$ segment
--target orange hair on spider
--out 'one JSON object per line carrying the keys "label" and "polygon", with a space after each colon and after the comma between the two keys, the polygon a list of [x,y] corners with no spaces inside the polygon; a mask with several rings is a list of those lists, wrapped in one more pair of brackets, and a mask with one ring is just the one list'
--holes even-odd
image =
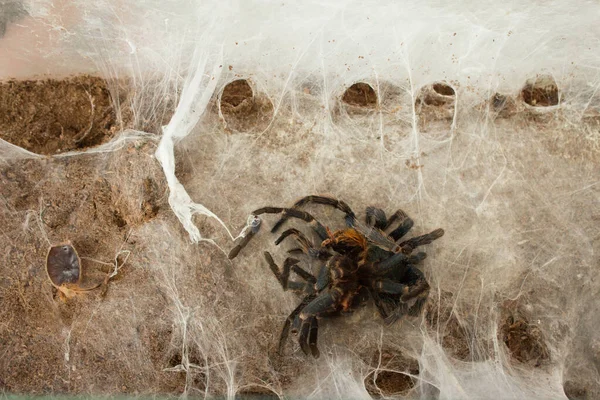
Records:
{"label": "orange hair on spider", "polygon": [[349,228],[339,231],[334,234],[336,244],[337,243],[344,244],[351,247],[358,247],[364,250],[367,248],[367,240],[364,235],[363,235],[353,228]]}

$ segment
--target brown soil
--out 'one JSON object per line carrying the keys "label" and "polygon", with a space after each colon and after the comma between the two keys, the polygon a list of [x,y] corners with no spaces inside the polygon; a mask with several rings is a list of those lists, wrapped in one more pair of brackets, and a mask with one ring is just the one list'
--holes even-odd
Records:
{"label": "brown soil", "polygon": [[113,105],[110,92],[105,81],[101,78],[89,76],[80,76],[64,80],[53,80],[11,81],[0,83],[0,138],[38,154],[49,155],[96,146],[110,140],[120,128]]}
{"label": "brown soil", "polygon": [[232,131],[243,132],[256,132],[265,130],[273,116],[273,103],[263,94],[254,92],[249,82],[244,79],[238,79],[226,84],[221,94],[221,99],[219,104],[222,115],[227,128]]}
{"label": "brown soil", "polygon": [[524,102],[535,107],[545,107],[558,105],[559,101],[559,91],[556,82],[553,77],[546,75],[542,75],[527,81],[521,92],[522,97]]}
{"label": "brown soil", "polygon": [[425,320],[428,326],[432,331],[432,335],[436,336],[435,332],[439,333],[442,347],[447,351],[448,355],[463,361],[471,361],[473,358],[469,344],[469,340],[465,328],[460,324],[453,311],[454,304],[452,294],[447,292],[442,292],[439,301],[433,296],[429,297],[425,313]]}
{"label": "brown soil", "polygon": [[377,96],[373,88],[369,84],[361,82],[359,82],[350,86],[344,93],[342,97],[342,101],[347,104],[353,106],[373,108],[377,105]]}
{"label": "brown soil", "polygon": [[369,394],[374,398],[379,398],[405,394],[415,386],[415,379],[411,376],[418,376],[419,372],[418,364],[416,360],[406,357],[402,353],[392,349],[387,349],[382,351],[381,356],[377,353],[371,361],[371,365],[377,369],[365,378],[365,387]]}
{"label": "brown soil", "polygon": [[541,331],[536,325],[530,322],[525,312],[519,306],[516,302],[508,301],[504,304],[502,324],[500,328],[500,338],[507,347],[512,358],[520,362],[531,366],[538,367],[550,361],[550,354]]}

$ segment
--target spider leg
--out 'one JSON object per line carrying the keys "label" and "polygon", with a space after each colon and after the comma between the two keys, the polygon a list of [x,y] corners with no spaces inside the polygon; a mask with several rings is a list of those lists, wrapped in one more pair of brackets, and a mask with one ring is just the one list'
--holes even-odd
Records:
{"label": "spider leg", "polygon": [[402,276],[405,270],[408,266],[410,257],[400,252],[394,254],[388,258],[374,265],[373,270],[374,275],[386,275],[394,271],[396,276]]}
{"label": "spider leg", "polygon": [[315,287],[318,292],[322,291],[324,289],[329,285],[331,281],[329,267],[328,269],[327,265],[323,264],[320,268],[318,273],[317,276],[316,286]]}
{"label": "spider leg", "polygon": [[296,254],[303,253],[313,258],[325,260],[331,257],[331,255],[326,249],[322,248],[317,249],[303,233],[295,228],[291,228],[283,232],[280,236],[275,242],[275,245],[279,245],[283,240],[289,236],[294,237],[300,246],[300,248],[295,248],[288,251],[288,253],[292,254]]}
{"label": "spider leg", "polygon": [[408,253],[417,247],[428,244],[441,237],[444,235],[444,230],[440,228],[433,231],[427,234],[415,237],[407,240],[399,244],[402,249]]}
{"label": "spider leg", "polygon": [[[392,324],[404,315],[417,316],[421,311],[427,299],[430,287],[423,273],[418,269],[411,266],[407,272],[407,276],[409,283],[408,289],[400,298],[400,303],[396,309],[385,319],[385,322],[388,326]],[[410,301],[414,301],[413,305],[409,305]]]}
{"label": "spider leg", "polygon": [[413,226],[415,222],[409,217],[407,217],[401,221],[398,227],[391,232],[390,232],[389,236],[395,241],[399,240],[401,238],[407,234]]}
{"label": "spider leg", "polygon": [[316,346],[318,325],[315,322],[318,316],[336,310],[336,305],[339,299],[340,293],[336,291],[325,291],[303,308],[298,317],[300,325],[298,341],[303,352],[307,355],[312,354],[316,359],[320,354]]}
{"label": "spider leg", "polygon": [[409,217],[408,216],[403,210],[399,209],[387,220],[387,221],[383,229],[383,230],[387,230],[390,227],[398,220],[402,221]]}
{"label": "spider leg", "polygon": [[[332,206],[345,213],[346,215],[346,222],[348,226],[353,226],[355,219],[355,214],[348,205],[344,202],[330,197],[324,196],[311,195],[300,199],[292,206],[292,209],[297,209],[309,203],[313,203]],[[275,224],[271,230],[271,232],[276,232],[287,219],[287,215],[284,214]]]}
{"label": "spider leg", "polygon": [[373,226],[379,229],[384,230],[387,225],[387,220],[384,210],[374,207],[370,206],[366,208],[365,221],[368,226]]}
{"label": "spider leg", "polygon": [[309,223],[311,227],[319,236],[323,240],[327,239],[328,237],[327,231],[323,225],[319,222],[310,214],[306,212],[299,210],[291,208],[271,207],[263,207],[253,212],[254,215],[269,214],[277,214],[281,213],[283,218],[291,217],[301,219]]}
{"label": "spider leg", "polygon": [[308,343],[309,347],[314,358],[319,358],[320,354],[320,352],[317,345],[318,327],[318,320],[317,318],[313,318],[311,322],[310,328],[309,330]]}
{"label": "spider leg", "polygon": [[372,288],[381,293],[392,294],[399,294],[408,293],[408,289],[407,285],[388,279],[380,279],[372,282],[371,284]]}
{"label": "spider leg", "polygon": [[407,273],[407,277],[411,283],[408,292],[402,295],[401,300],[405,302],[415,299],[415,304],[410,307],[409,314],[413,316],[418,315],[426,301],[429,292],[430,286],[425,277],[422,271],[415,267],[410,267]]}
{"label": "spider leg", "polygon": [[310,294],[303,298],[299,305],[290,313],[285,322],[281,333],[279,342],[278,347],[278,353],[282,356],[285,343],[289,335],[289,332],[292,324],[296,319],[298,315],[302,310],[308,304],[317,297],[316,294]]}
{"label": "spider leg", "polygon": [[232,259],[236,257],[239,253],[249,242],[253,237],[260,230],[261,220],[255,216],[250,223],[250,229],[232,249],[228,255],[228,259]]}
{"label": "spider leg", "polygon": [[290,228],[282,233],[279,238],[275,241],[275,245],[279,245],[283,240],[289,236],[293,236],[301,247],[306,250],[307,253],[309,249],[314,248],[312,244],[306,236],[299,230],[294,228]]}
{"label": "spider leg", "polygon": [[[309,286],[312,292],[312,287],[316,281],[316,278],[296,265],[300,261],[292,258],[287,258],[284,262],[281,272],[269,252],[264,252],[265,258],[271,270],[280,283],[284,291],[289,289],[296,290],[300,290],[304,287],[307,291]],[[290,270],[294,271],[299,276],[309,283],[311,285],[302,284],[298,282],[289,281]]]}
{"label": "spider leg", "polygon": [[373,290],[369,290],[369,294],[370,293],[375,305],[378,312],[381,317],[385,320],[388,316],[388,314],[384,306],[383,301],[379,296],[377,292]]}

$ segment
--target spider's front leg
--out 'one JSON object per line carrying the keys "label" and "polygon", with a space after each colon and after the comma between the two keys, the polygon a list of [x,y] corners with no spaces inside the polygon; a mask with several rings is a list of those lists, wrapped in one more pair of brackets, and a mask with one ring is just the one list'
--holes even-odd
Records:
{"label": "spider's front leg", "polygon": [[[345,213],[346,223],[349,227],[353,226],[356,218],[355,214],[349,206],[343,201],[327,196],[309,195],[297,201],[291,208],[295,210],[307,204],[312,203],[331,206]],[[287,215],[284,214],[276,223],[271,230],[272,233],[276,232],[287,219]]]}
{"label": "spider's front leg", "polygon": [[297,218],[303,220],[308,223],[310,227],[314,230],[321,239],[324,240],[328,238],[328,234],[326,228],[310,214],[304,211],[298,210],[293,208],[271,207],[264,207],[254,211],[252,214],[257,216],[264,214],[282,214],[282,219],[289,217]]}
{"label": "spider's front leg", "polygon": [[237,244],[232,249],[228,255],[228,257],[230,260],[236,257],[243,248],[247,245],[254,235],[256,235],[260,229],[261,221],[259,217],[252,215],[247,224],[245,229],[246,231],[241,238]]}

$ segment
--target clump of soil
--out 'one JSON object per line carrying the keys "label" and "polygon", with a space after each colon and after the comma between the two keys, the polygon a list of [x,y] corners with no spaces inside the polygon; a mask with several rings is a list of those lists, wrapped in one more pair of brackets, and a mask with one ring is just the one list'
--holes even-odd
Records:
{"label": "clump of soil", "polygon": [[107,84],[102,78],[89,76],[79,76],[63,80],[48,79],[44,80],[8,81],[0,84],[0,138],[35,153],[49,155],[93,147],[109,141],[120,128]]}
{"label": "clump of soil", "polygon": [[231,130],[241,132],[260,131],[265,129],[273,116],[273,105],[269,99],[263,94],[254,92],[249,82],[245,79],[239,79],[231,82],[226,85],[221,93],[219,105],[220,110],[227,128]]}
{"label": "clump of soil", "polygon": [[548,75],[541,75],[528,80],[521,91],[521,95],[525,103],[535,107],[545,107],[558,105],[559,101],[559,91],[556,82],[552,76]]}
{"label": "clump of soil", "polygon": [[368,393],[374,398],[380,398],[405,394],[414,387],[415,383],[413,376],[417,376],[419,373],[418,361],[405,356],[399,352],[391,349],[387,349],[382,351],[381,355],[375,354],[370,364],[377,369],[369,374],[365,379],[365,386]]}
{"label": "clump of soil", "polygon": [[374,90],[369,84],[363,82],[359,82],[350,86],[344,93],[342,97],[342,101],[347,104],[352,106],[361,107],[372,108],[376,107],[377,103],[377,95]]}
{"label": "clump of soil", "polygon": [[512,358],[520,362],[537,368],[550,360],[550,354],[541,331],[536,325],[531,323],[522,308],[515,302],[509,301],[504,304],[503,316],[499,334],[501,340],[507,347]]}

